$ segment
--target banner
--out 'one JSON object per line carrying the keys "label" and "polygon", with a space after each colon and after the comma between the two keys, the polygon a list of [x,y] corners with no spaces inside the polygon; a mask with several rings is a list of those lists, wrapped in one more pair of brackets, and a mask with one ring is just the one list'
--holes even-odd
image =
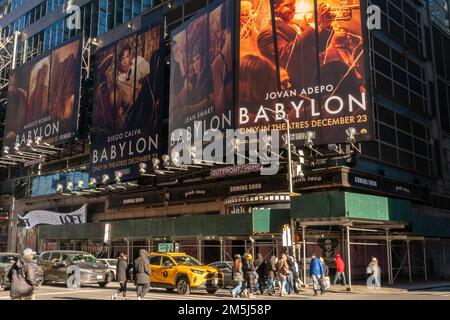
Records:
{"label": "banner", "polygon": [[86,223],[86,205],[83,205],[81,208],[71,213],[65,214],[42,210],[34,210],[29,212],[24,216],[18,216],[21,222],[27,230],[33,228],[34,226],[43,224],[50,225],[75,224],[79,224]]}
{"label": "banner", "polygon": [[104,174],[109,174],[113,180],[115,172],[120,171],[125,179],[132,179],[138,177],[139,162],[147,162],[154,156],[159,154],[161,141],[160,126],[163,65],[161,50],[161,29],[158,23],[147,30],[136,33],[113,44],[97,53],[96,85],[91,154],[91,169],[90,176],[98,180]]}
{"label": "banner", "polygon": [[33,59],[25,64],[19,66],[12,72],[8,89],[8,99],[5,130],[4,145],[13,148],[15,144],[26,145],[29,139],[35,141],[38,136],[42,138],[43,142],[55,145],[61,144],[74,137],[78,126],[78,121],[81,67],[81,40],[75,40],[42,57]]}
{"label": "banner", "polygon": [[[192,134],[198,135],[209,129],[223,130],[229,128],[234,128],[234,39],[233,35],[234,25],[234,1],[224,0],[215,5],[211,5],[172,32],[171,45],[171,57],[169,107],[169,132],[171,146],[180,138],[173,135],[175,129],[186,129]],[[194,122],[201,123],[202,127],[194,127]]]}
{"label": "banner", "polygon": [[314,144],[318,145],[345,142],[347,138],[346,130],[351,127],[356,129],[358,141],[373,140],[374,136],[373,121],[373,110],[369,92],[370,86],[367,75],[366,52],[367,48],[363,34],[361,8],[360,0],[240,0],[239,96],[236,113],[237,125],[243,131],[253,131],[278,129],[284,131],[288,127],[283,117],[290,120],[292,140],[304,144],[307,131],[311,131]]}

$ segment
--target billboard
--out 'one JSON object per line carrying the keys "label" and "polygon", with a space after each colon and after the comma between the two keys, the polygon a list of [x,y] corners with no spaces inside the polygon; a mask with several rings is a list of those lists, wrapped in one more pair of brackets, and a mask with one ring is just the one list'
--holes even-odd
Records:
{"label": "billboard", "polygon": [[8,99],[4,145],[13,148],[15,144],[25,145],[29,139],[36,140],[37,137],[42,137],[43,142],[55,145],[61,144],[74,137],[77,130],[78,120],[81,68],[81,40],[77,39],[41,57],[32,60],[16,68],[12,72],[8,89]]}
{"label": "billboard", "polygon": [[357,130],[356,140],[373,140],[373,110],[371,100],[367,61],[365,53],[366,48],[362,25],[361,5],[359,0],[240,0],[239,91],[236,112],[236,124],[241,131],[286,130],[286,123],[281,117],[289,118],[292,139],[300,144],[304,143],[307,131],[312,131],[315,145],[345,142],[347,138],[345,131],[351,126]]}
{"label": "billboard", "polygon": [[95,104],[93,118],[93,127],[91,141],[91,168],[90,177],[98,180],[103,174],[107,174],[114,179],[114,174],[120,171],[125,179],[132,179],[138,177],[139,162],[147,162],[155,155],[159,154],[161,138],[160,130],[161,124],[160,117],[162,86],[162,72],[163,64],[161,50],[161,29],[159,24],[151,26],[147,29],[131,35],[103,49],[97,53]]}
{"label": "billboard", "polygon": [[225,0],[209,6],[172,32],[171,39],[171,58],[170,81],[169,110],[169,125],[170,143],[173,144],[179,139],[172,134],[177,129],[186,129],[192,133],[200,134],[200,127],[194,127],[194,122],[201,122],[203,132],[209,129],[222,130],[229,128],[234,128],[234,39],[234,0]]}

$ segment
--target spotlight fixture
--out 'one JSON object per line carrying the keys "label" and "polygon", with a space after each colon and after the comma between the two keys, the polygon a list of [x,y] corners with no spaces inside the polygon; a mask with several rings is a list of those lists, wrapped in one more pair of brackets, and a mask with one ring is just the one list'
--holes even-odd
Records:
{"label": "spotlight fixture", "polygon": [[80,190],[84,188],[84,182],[83,180],[79,180],[77,183],[77,189],[81,189]]}
{"label": "spotlight fixture", "polygon": [[66,183],[66,189],[69,191],[73,191],[73,182],[69,181]]}
{"label": "spotlight fixture", "polygon": [[120,183],[121,181],[122,176],[123,176],[122,172],[119,171],[115,173],[115,179],[116,183]]}
{"label": "spotlight fixture", "polygon": [[56,187],[56,192],[58,193],[62,193],[62,192],[64,188],[65,187],[61,184],[57,184]]}
{"label": "spotlight fixture", "polygon": [[105,174],[103,175],[102,176],[102,184],[106,184],[109,183],[110,178],[109,175]]}
{"label": "spotlight fixture", "polygon": [[356,138],[355,137],[357,133],[356,129],[353,127],[349,127],[345,132],[347,136],[347,142],[350,144],[352,144],[356,142]]}
{"label": "spotlight fixture", "polygon": [[94,178],[90,178],[89,183],[89,188],[95,188],[96,184],[97,184],[97,180]]}

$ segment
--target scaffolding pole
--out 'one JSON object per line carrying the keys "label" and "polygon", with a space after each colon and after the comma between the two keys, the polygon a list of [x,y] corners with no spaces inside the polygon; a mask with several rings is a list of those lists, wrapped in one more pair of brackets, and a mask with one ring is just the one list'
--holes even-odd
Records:
{"label": "scaffolding pole", "polygon": [[412,282],[412,276],[411,267],[410,250],[410,240],[406,240],[407,248],[407,253],[408,265],[409,281],[410,282]]}
{"label": "scaffolding pole", "polygon": [[446,257],[446,244],[447,243],[443,242],[443,268],[444,266],[443,274],[445,280],[447,278]]}
{"label": "scaffolding pole", "polygon": [[303,280],[305,288],[307,286],[306,277],[306,245],[305,230],[305,226],[302,226],[302,237],[303,255]]}
{"label": "scaffolding pole", "polygon": [[391,243],[389,237],[389,231],[386,231],[386,244],[387,248],[386,255],[387,253],[388,280],[389,285],[391,285],[393,284],[392,265],[392,258],[391,253],[392,255],[391,248]]}
{"label": "scaffolding pole", "polygon": [[348,290],[350,291],[352,290],[351,269],[351,265],[350,246],[350,230],[349,226],[346,226],[347,244],[347,257],[348,275],[348,283],[349,285]]}
{"label": "scaffolding pole", "polygon": [[427,271],[426,254],[426,243],[427,242],[423,241],[423,251],[424,267],[424,271],[425,281],[428,281]]}

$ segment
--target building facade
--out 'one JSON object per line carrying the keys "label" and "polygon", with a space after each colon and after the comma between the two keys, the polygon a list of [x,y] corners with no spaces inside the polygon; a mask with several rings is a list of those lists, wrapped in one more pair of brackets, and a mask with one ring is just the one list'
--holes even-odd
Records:
{"label": "building facade", "polygon": [[[54,181],[73,181],[89,172],[90,124],[92,118],[94,78],[84,78],[81,85],[80,124],[77,140],[65,145],[61,153],[43,164],[19,169],[1,167],[1,190],[0,207],[7,217],[0,225],[3,240],[8,229],[8,250],[18,250],[26,245],[33,245],[39,250],[55,248],[76,248],[111,256],[121,250],[127,250],[132,257],[143,247],[156,250],[158,243],[173,241],[179,244],[179,248],[209,263],[218,260],[231,260],[235,253],[248,251],[279,255],[283,250],[281,236],[283,225],[288,224],[295,229],[296,254],[299,258],[322,252],[329,259],[338,252],[351,259],[355,277],[363,276],[366,263],[371,256],[377,256],[390,282],[402,276],[412,279],[449,276],[450,261],[445,254],[450,232],[450,40],[448,3],[444,0],[416,1],[373,0],[368,2],[381,8],[381,29],[369,31],[370,72],[375,114],[376,141],[362,142],[362,153],[355,165],[318,166],[305,168],[305,177],[294,179],[294,191],[306,197],[290,195],[286,166],[282,168],[277,176],[263,177],[249,169],[239,174],[213,174],[211,169],[193,170],[175,178],[139,178],[138,186],[125,191],[114,191],[88,196],[66,196],[56,193]],[[168,113],[170,66],[170,33],[213,1],[203,0],[180,1],[140,0],[73,0],[70,4],[80,6],[81,28],[69,30],[66,21],[68,3],[62,0],[2,0],[0,6],[3,14],[0,23],[2,39],[17,36],[16,65],[22,64],[80,35],[95,40],[96,46],[91,46],[91,76],[96,65],[96,51],[160,19],[164,24],[165,95],[163,101],[163,131],[168,131]],[[18,225],[18,215],[32,210],[43,209],[59,212],[72,212],[87,203],[87,224],[72,226],[41,226],[29,233]],[[331,211],[313,210],[315,201],[330,204]],[[5,117],[7,89],[3,87],[0,116]],[[105,224],[112,226],[110,237],[104,242]],[[346,232],[357,242],[367,245],[350,245]],[[6,68],[1,71],[1,77],[8,77],[10,71]],[[367,210],[367,204],[374,204],[373,211]],[[349,204],[352,209],[342,210]]]}

